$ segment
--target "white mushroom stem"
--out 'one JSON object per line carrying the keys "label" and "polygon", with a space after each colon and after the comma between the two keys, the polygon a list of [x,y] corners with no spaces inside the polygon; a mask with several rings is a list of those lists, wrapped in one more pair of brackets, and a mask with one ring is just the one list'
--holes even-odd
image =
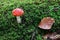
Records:
{"label": "white mushroom stem", "polygon": [[21,19],[20,16],[16,16],[17,20],[17,23],[21,23]]}

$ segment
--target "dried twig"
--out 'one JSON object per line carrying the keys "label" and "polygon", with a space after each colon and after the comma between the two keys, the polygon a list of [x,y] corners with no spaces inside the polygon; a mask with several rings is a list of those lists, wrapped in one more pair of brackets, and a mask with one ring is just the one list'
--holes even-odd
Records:
{"label": "dried twig", "polygon": [[35,40],[34,39],[36,33],[35,30],[32,34],[31,40]]}

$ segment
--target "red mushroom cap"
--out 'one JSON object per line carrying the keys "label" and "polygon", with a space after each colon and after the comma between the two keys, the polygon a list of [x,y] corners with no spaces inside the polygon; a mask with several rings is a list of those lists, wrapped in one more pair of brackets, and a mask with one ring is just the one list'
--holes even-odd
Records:
{"label": "red mushroom cap", "polygon": [[24,12],[22,9],[18,8],[17,8],[13,10],[12,13],[14,16],[22,16]]}
{"label": "red mushroom cap", "polygon": [[39,24],[39,27],[43,29],[51,29],[52,26],[55,21],[53,18],[49,17],[44,17],[46,18],[43,18]]}

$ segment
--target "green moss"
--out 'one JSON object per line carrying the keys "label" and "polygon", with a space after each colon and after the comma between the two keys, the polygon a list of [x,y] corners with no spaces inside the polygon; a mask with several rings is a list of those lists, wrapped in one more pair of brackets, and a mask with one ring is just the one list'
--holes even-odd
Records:
{"label": "green moss", "polygon": [[[51,30],[53,32],[57,30],[60,29],[59,25],[60,26],[60,6],[59,3],[58,3],[59,1],[50,1],[48,2],[48,1],[41,1],[39,2],[39,1],[36,3],[36,1],[31,1],[31,0],[30,1],[31,1],[31,3],[25,1],[24,2],[20,2],[15,0],[14,2],[13,0],[10,1],[7,1],[5,0],[5,1],[2,0],[0,3],[1,7],[0,7],[1,9],[0,9],[0,38],[1,40],[30,40],[32,35],[32,32],[34,32],[34,30],[37,30],[38,33],[37,32],[35,38],[36,40],[41,40],[41,35],[43,35],[44,33],[47,33],[48,31],[46,31],[38,28],[38,25],[42,18],[47,17],[49,16],[55,19],[55,22]],[[22,23],[21,24],[19,24],[16,22],[16,18],[12,15],[12,10],[18,7],[18,8],[22,8],[24,10],[24,15],[20,17],[22,18]],[[49,2],[51,2],[49,3]],[[40,33],[40,34],[39,34]]]}

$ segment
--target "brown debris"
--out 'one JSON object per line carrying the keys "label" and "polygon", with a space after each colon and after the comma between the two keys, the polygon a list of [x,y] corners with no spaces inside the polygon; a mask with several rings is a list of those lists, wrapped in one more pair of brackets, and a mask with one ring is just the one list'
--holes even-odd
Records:
{"label": "brown debris", "polygon": [[50,40],[48,39],[53,40],[60,40],[60,34],[56,34],[58,33],[56,32],[52,33],[49,33],[43,36],[43,40]]}

